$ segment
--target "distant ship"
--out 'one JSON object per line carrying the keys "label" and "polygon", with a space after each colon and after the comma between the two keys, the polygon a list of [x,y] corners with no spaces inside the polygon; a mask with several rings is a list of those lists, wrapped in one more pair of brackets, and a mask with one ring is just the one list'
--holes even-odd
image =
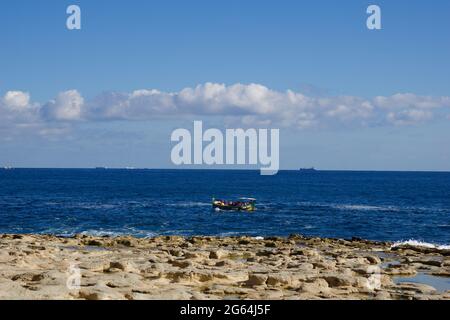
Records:
{"label": "distant ship", "polygon": [[3,169],[6,170],[11,170],[14,169],[10,166],[4,166]]}
{"label": "distant ship", "polygon": [[313,167],[311,168],[300,168],[299,171],[302,172],[316,172],[317,170]]}

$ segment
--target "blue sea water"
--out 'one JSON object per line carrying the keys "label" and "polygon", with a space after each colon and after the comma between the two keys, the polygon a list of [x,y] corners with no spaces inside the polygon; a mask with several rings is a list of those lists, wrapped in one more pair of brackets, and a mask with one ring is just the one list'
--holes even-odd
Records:
{"label": "blue sea water", "polygon": [[[117,170],[61,169],[14,169],[0,171],[0,233],[40,233],[64,235],[79,233],[98,235],[112,235],[129,234],[141,237],[160,235],[218,235],[285,236],[295,233],[311,236],[345,238],[358,237],[375,240],[401,241],[410,239],[439,244],[450,244],[450,173],[400,172],[344,172],[326,171],[310,172],[282,171],[274,176],[260,176],[259,171],[203,170]],[[225,212],[216,212],[211,209],[211,200],[213,196],[218,198],[233,199],[245,196],[257,198],[257,211],[253,213]]]}

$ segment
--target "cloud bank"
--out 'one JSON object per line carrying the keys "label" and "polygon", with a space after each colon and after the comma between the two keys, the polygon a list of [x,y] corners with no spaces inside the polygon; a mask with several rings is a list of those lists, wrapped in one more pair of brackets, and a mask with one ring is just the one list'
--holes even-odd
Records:
{"label": "cloud bank", "polygon": [[164,118],[178,118],[188,116],[201,120],[205,117],[218,116],[234,119],[244,126],[273,126],[301,128],[340,126],[388,126],[411,125],[429,121],[435,118],[448,118],[450,113],[450,96],[422,96],[410,93],[400,93],[389,96],[379,96],[369,99],[354,96],[314,97],[290,90],[282,92],[271,89],[259,84],[237,84],[229,85],[214,83],[205,83],[192,88],[186,88],[176,92],[164,92],[153,89],[136,90],[130,93],[110,92],[101,94],[88,101],[75,89],[59,93],[54,99],[45,103],[32,102],[30,94],[22,91],[8,91],[0,100],[0,128],[8,126],[25,127],[37,127],[45,131],[49,124],[68,124],[81,121],[111,121],[116,120],[133,121],[154,120]]}

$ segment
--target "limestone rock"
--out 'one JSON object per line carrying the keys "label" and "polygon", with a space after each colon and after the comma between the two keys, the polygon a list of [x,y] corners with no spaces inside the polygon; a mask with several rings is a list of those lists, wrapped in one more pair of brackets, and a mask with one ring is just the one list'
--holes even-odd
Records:
{"label": "limestone rock", "polygon": [[269,274],[266,281],[267,285],[274,286],[284,286],[291,285],[292,283],[292,276],[288,273],[278,273],[274,274]]}
{"label": "limestone rock", "polygon": [[305,282],[301,284],[299,291],[304,292],[315,294],[319,294],[329,290],[329,286],[327,281],[324,279],[319,278],[315,279],[310,282]]}
{"label": "limestone rock", "polygon": [[265,285],[267,280],[268,280],[268,275],[264,274],[250,274],[246,283],[246,285],[250,286],[254,286]]}
{"label": "limestone rock", "polygon": [[[176,236],[141,239],[126,236],[117,238],[80,235],[69,238],[33,235],[0,235],[0,299],[218,299],[424,299],[449,299],[450,292],[441,293],[426,284],[394,283],[395,277],[414,275],[418,272],[443,276],[450,276],[450,258],[444,251],[407,249],[391,250],[392,244],[355,239],[351,241],[294,236],[290,238],[272,237],[265,239],[256,239],[249,237],[194,237],[187,239]],[[65,285],[71,275],[70,265],[78,266],[80,273],[80,289],[71,290]]]}
{"label": "limestone rock", "polygon": [[209,257],[211,259],[221,259],[227,256],[227,252],[223,250],[219,249],[218,250],[212,251],[210,252]]}
{"label": "limestone rock", "polygon": [[354,281],[355,280],[351,277],[345,275],[339,274],[333,274],[331,275],[326,275],[322,278],[328,283],[329,287],[333,288],[338,287],[351,286]]}

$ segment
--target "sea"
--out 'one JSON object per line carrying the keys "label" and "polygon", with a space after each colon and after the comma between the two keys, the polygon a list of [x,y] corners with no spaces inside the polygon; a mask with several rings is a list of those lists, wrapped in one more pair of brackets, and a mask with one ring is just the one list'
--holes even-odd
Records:
{"label": "sea", "polygon": [[[305,172],[295,171],[280,171],[276,176],[262,176],[259,171],[233,170],[158,170],[86,169],[0,169],[0,233],[41,234],[52,234],[62,236],[85,234],[100,236],[132,235],[138,237],[151,237],[161,235],[176,235],[189,236],[196,235],[229,236],[246,235],[256,237],[299,235],[349,239],[355,237],[373,240],[417,243],[430,246],[448,247],[450,243],[450,173],[440,172],[390,172],[322,171]],[[229,212],[213,210],[211,204],[212,197],[227,200],[234,200],[244,197],[257,198],[256,212]]]}

